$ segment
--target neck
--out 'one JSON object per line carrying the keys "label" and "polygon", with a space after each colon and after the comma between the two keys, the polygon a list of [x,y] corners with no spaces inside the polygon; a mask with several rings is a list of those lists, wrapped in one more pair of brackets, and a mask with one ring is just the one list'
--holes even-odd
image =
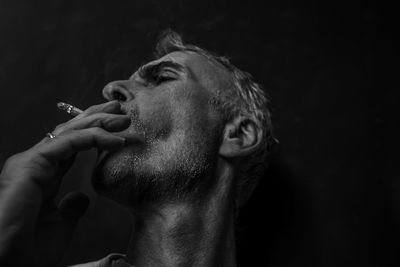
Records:
{"label": "neck", "polygon": [[135,213],[134,220],[135,224],[126,259],[128,263],[141,267],[150,266],[228,266],[232,267],[236,266],[233,205],[232,190],[232,180],[233,174],[230,168],[221,168],[216,184],[211,193],[199,202],[194,203],[188,202],[181,202],[165,204],[154,208],[149,212],[139,214]]}

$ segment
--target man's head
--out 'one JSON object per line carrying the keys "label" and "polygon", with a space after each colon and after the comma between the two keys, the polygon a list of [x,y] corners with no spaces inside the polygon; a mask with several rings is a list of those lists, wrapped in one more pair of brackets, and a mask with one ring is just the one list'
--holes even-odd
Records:
{"label": "man's head", "polygon": [[190,198],[198,198],[207,193],[217,178],[215,174],[218,158],[223,158],[237,173],[235,180],[236,189],[234,193],[238,205],[243,204],[254,189],[262,172],[266,165],[266,157],[273,142],[272,127],[265,95],[259,86],[253,82],[251,76],[233,66],[226,58],[218,57],[207,51],[192,45],[183,44],[181,38],[173,32],[168,32],[157,45],[156,54],[157,59],[143,66],[127,80],[111,82],[102,92],[107,99],[118,99],[126,113],[131,115],[131,125],[126,131],[134,140],[137,136],[137,142],[119,151],[107,154],[100,159],[94,177],[94,186],[101,193],[122,202],[136,203],[140,205]]}

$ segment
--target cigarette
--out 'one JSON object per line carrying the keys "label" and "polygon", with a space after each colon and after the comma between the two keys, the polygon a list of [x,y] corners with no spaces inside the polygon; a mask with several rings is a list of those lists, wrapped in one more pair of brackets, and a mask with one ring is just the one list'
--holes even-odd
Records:
{"label": "cigarette", "polygon": [[59,102],[58,104],[57,102],[57,106],[60,110],[64,111],[74,117],[78,115],[83,112],[82,110],[69,104],[63,102]]}

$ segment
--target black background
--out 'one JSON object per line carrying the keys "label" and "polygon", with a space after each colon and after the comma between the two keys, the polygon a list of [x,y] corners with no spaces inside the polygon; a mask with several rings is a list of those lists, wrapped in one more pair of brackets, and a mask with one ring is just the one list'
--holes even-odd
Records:
{"label": "black background", "polygon": [[[400,265],[400,183],[396,157],[398,149],[397,138],[399,82],[397,53],[398,47],[398,15],[395,7],[373,2],[332,2],[327,6],[295,1],[180,1],[176,0],[162,1],[79,1],[75,0],[31,1],[0,1],[0,109],[1,115],[0,164],[12,154],[28,148],[68,117],[54,107],[60,100],[84,108],[103,101],[100,92],[105,84],[116,79],[125,79],[142,63],[146,62],[151,56],[157,35],[168,26],[183,34],[186,40],[230,57],[234,64],[251,73],[266,89],[272,100],[273,119],[280,144],[275,151],[271,167],[251,200],[243,210],[238,225],[238,259],[241,266],[305,266],[381,266]],[[79,155],[78,162],[65,179],[61,194],[73,189],[82,190],[90,195],[92,201],[89,210],[82,220],[64,263],[68,264],[96,260],[112,252],[124,252],[129,236],[129,217],[125,211],[111,202],[93,194],[88,178],[93,150]]]}

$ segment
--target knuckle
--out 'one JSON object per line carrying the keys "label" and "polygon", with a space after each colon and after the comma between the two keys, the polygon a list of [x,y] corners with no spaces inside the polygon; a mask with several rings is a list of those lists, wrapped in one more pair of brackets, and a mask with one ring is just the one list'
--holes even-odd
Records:
{"label": "knuckle", "polygon": [[56,132],[57,131],[61,131],[60,130],[65,127],[66,123],[62,123],[58,125],[55,127]]}
{"label": "knuckle", "polygon": [[[52,132],[56,135],[57,138],[70,134],[72,131],[72,130],[65,129],[65,130],[55,132],[57,131]],[[51,139],[49,140],[53,140],[55,139]]]}
{"label": "knuckle", "polygon": [[109,120],[109,116],[113,116],[112,115],[103,113],[99,113],[92,115],[93,117],[91,118],[92,124],[96,126],[97,127],[104,127],[104,126]]}
{"label": "knuckle", "polygon": [[34,160],[35,158],[35,157],[34,153],[33,153],[28,150],[28,151],[21,152],[13,155],[8,158],[5,162],[4,164],[4,168],[12,167],[24,162],[29,162]]}
{"label": "knuckle", "polygon": [[19,161],[20,160],[23,153],[23,152],[19,153],[18,153],[11,156],[5,161],[5,165],[13,164],[11,163],[17,161]]}
{"label": "knuckle", "polygon": [[98,135],[104,133],[104,132],[101,128],[97,127],[91,127],[93,128],[89,128],[88,130],[90,134],[94,135]]}
{"label": "knuckle", "polygon": [[91,115],[91,116],[94,122],[98,123],[102,121],[101,120],[104,118],[104,114],[102,113],[98,113]]}
{"label": "knuckle", "polygon": [[88,114],[92,114],[97,113],[102,111],[104,107],[107,103],[101,103],[103,104],[99,104],[91,106],[84,111]]}
{"label": "knuckle", "polygon": [[98,109],[97,105],[93,105],[95,106],[91,106],[87,108],[84,112],[84,113],[89,114],[97,110]]}

